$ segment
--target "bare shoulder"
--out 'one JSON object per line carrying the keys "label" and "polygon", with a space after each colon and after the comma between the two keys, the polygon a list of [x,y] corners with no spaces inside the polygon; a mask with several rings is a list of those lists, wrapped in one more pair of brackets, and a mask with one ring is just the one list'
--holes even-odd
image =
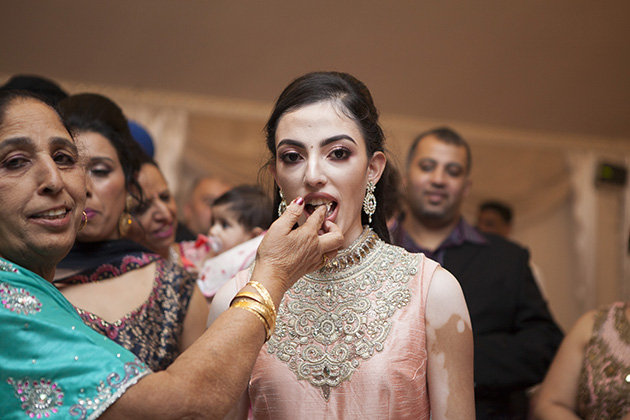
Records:
{"label": "bare shoulder", "polygon": [[439,328],[449,322],[455,317],[461,320],[470,326],[470,321],[467,306],[460,286],[458,281],[452,274],[442,267],[438,267],[433,276],[429,290],[426,311],[427,322],[435,328]]}

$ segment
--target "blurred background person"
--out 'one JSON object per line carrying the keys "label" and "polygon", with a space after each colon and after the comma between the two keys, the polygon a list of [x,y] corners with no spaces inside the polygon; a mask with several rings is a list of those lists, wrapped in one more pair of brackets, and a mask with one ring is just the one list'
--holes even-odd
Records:
{"label": "blurred background person", "polygon": [[507,238],[510,234],[512,230],[513,213],[512,208],[508,205],[498,201],[492,200],[482,202],[479,206],[477,217],[477,229],[483,232],[494,234]]}
{"label": "blurred background person", "polygon": [[542,420],[622,420],[630,420],[630,302],[617,302],[585,314],[576,322],[563,341],[540,388],[534,410],[535,419]]}
{"label": "blurred background person", "polygon": [[180,242],[184,240],[196,240],[199,234],[206,235],[209,231],[211,220],[211,207],[215,199],[229,190],[233,186],[218,177],[205,176],[197,179],[193,182],[190,193],[186,198],[182,207],[182,213],[183,219],[176,237],[176,241]]}

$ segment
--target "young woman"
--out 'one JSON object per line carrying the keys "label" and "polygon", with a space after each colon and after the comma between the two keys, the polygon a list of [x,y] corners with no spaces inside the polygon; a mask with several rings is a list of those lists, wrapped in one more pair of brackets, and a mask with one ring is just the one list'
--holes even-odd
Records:
{"label": "young woman", "polygon": [[[336,224],[344,234],[344,249],[337,254],[328,256],[323,267],[302,277],[287,293],[279,308],[275,333],[260,353],[250,380],[248,392],[231,416],[245,418],[249,404],[255,419],[333,418],[474,419],[472,334],[466,304],[456,279],[436,263],[419,254],[412,254],[390,244],[383,203],[388,199],[390,174],[384,149],[384,137],[370,93],[363,83],[346,73],[320,72],[305,75],[292,82],[279,97],[267,125],[267,143],[271,156],[269,167],[277,186],[276,202],[280,213],[294,197],[305,197],[305,213],[297,223],[304,223],[308,215],[322,208],[326,211],[325,220]],[[219,291],[212,304],[210,318],[214,319],[225,309],[252,272],[242,272]]]}

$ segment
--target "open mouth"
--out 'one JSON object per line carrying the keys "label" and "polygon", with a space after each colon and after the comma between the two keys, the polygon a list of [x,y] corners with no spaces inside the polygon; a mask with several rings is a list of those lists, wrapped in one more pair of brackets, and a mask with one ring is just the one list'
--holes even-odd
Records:
{"label": "open mouth", "polygon": [[315,199],[306,203],[305,210],[308,214],[312,214],[318,207],[322,206],[326,206],[326,218],[332,215],[337,206],[336,202],[332,202],[319,199]]}
{"label": "open mouth", "polygon": [[31,218],[38,219],[56,220],[65,218],[66,216],[69,212],[69,210],[64,208],[61,208],[57,209],[51,210],[36,214],[31,216]]}

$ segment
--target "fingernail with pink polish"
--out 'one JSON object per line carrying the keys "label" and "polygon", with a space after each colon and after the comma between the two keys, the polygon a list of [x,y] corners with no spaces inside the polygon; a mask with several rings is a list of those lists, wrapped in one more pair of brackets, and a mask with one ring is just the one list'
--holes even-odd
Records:
{"label": "fingernail with pink polish", "polygon": [[301,205],[304,203],[304,199],[301,197],[297,197],[294,201],[296,204]]}

